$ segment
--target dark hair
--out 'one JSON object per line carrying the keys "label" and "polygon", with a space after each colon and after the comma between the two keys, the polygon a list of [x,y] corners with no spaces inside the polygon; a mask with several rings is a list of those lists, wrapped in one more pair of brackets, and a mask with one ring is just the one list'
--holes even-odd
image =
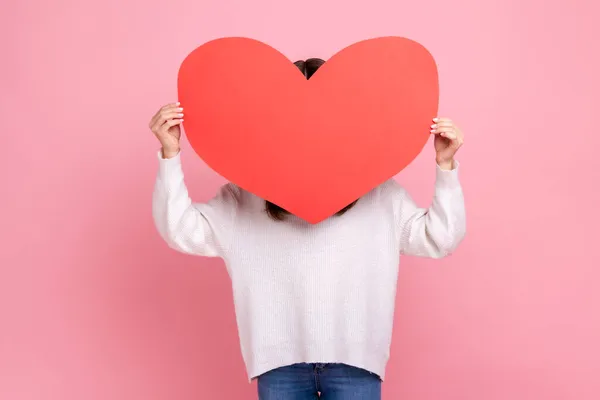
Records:
{"label": "dark hair", "polygon": [[[293,62],[308,80],[325,62],[324,60],[317,58],[308,58],[310,59]],[[290,214],[289,212],[273,203],[266,201],[266,211],[273,220],[280,221],[285,219],[286,215]],[[355,205],[358,200],[356,200],[345,207],[334,215],[338,216],[342,215]]]}
{"label": "dark hair", "polygon": [[306,60],[301,60],[294,62],[294,65],[300,70],[307,80],[311,78],[312,76],[325,62],[323,59],[317,58],[310,58]]}

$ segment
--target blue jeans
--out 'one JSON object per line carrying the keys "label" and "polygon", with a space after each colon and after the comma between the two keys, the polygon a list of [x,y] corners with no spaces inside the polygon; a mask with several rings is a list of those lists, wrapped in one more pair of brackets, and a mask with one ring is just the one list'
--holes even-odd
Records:
{"label": "blue jeans", "polygon": [[275,369],[258,377],[258,394],[259,400],[313,400],[317,399],[326,400],[381,400],[381,381],[378,375],[372,373],[362,369],[343,364],[300,363]]}

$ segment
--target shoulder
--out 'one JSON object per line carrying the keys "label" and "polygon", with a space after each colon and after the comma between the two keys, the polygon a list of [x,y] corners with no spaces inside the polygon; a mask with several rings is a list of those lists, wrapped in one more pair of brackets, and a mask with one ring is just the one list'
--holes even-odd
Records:
{"label": "shoulder", "polygon": [[259,208],[264,205],[264,201],[248,191],[233,183],[230,182],[223,185],[220,190],[220,197],[225,197],[229,199],[229,202],[237,208],[250,209]]}
{"label": "shoulder", "polygon": [[398,214],[407,204],[411,204],[412,200],[406,189],[399,183],[395,179],[391,178],[378,186],[373,190],[372,201],[373,205],[382,208],[392,210],[394,214]]}
{"label": "shoulder", "polygon": [[232,183],[227,183],[223,185],[222,185],[220,189],[220,193],[224,195],[229,196],[235,200],[238,201],[240,200],[242,193],[242,189],[238,186]]}
{"label": "shoulder", "polygon": [[[230,183],[226,183],[219,187],[216,193],[205,205],[227,209],[237,208],[241,201],[241,192],[239,187]],[[198,206],[202,206],[202,203],[199,203]]]}
{"label": "shoulder", "polygon": [[398,183],[395,179],[391,178],[384,182],[374,189],[375,192],[380,199],[384,200],[405,196],[406,192],[405,188]]}

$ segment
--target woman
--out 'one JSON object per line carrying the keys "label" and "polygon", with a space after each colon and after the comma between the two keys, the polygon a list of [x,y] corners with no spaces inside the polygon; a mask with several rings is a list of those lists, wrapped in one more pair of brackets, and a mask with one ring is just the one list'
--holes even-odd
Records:
{"label": "woman", "polygon": [[[432,128],[437,166],[435,196],[430,209],[418,208],[406,191],[393,180],[384,183],[325,221],[313,226],[232,184],[225,185],[213,199],[204,204],[192,203],[185,185],[179,153],[183,110],[177,102],[161,108],[149,124],[162,146],[159,156],[159,170],[153,197],[153,214],[158,231],[170,246],[184,253],[223,258],[231,278],[242,353],[250,379],[258,378],[259,399],[268,400],[314,399],[320,397],[327,400],[348,399],[365,400],[379,399],[391,342],[397,276],[400,254],[439,258],[450,254],[460,243],[465,233],[465,214],[463,197],[454,156],[463,143],[463,133],[447,118],[434,118]],[[316,58],[295,63],[307,79],[325,62]]]}

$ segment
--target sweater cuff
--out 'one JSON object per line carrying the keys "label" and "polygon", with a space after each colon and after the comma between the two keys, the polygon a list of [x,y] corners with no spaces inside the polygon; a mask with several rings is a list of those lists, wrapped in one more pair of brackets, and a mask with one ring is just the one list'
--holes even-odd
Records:
{"label": "sweater cuff", "polygon": [[157,156],[159,161],[159,174],[164,177],[173,174],[173,172],[180,172],[182,168],[181,163],[181,152],[177,153],[177,155],[169,159],[165,159],[162,154],[162,150],[158,150]]}
{"label": "sweater cuff", "polygon": [[454,162],[454,166],[452,170],[448,170],[442,169],[436,162],[436,186],[439,188],[451,189],[460,187],[459,175],[459,162],[455,160]]}

